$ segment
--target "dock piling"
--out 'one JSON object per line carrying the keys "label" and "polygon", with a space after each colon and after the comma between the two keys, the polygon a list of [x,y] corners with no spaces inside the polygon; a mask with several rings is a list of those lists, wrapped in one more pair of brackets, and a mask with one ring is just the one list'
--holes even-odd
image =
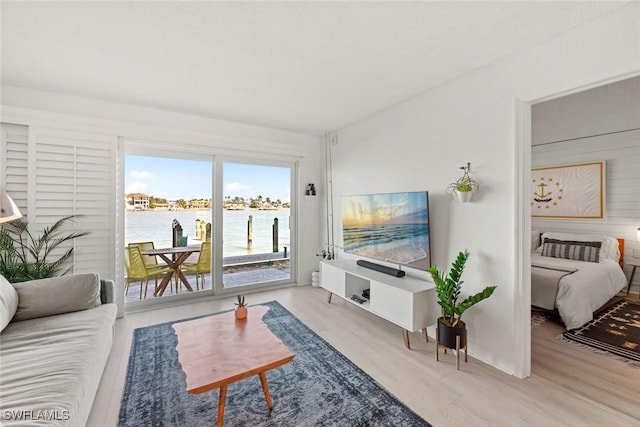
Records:
{"label": "dock piling", "polygon": [[249,214],[249,217],[247,225],[247,249],[251,250],[252,248],[253,234],[253,216]]}
{"label": "dock piling", "polygon": [[273,223],[272,230],[272,248],[274,253],[275,253],[279,252],[278,243],[278,218],[275,218]]}

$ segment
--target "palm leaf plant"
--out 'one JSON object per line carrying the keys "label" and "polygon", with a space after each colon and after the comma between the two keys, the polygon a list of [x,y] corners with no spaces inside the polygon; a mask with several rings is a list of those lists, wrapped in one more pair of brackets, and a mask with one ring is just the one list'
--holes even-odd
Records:
{"label": "palm leaf plant", "polygon": [[465,250],[464,252],[460,252],[452,264],[450,272],[440,271],[435,265],[426,270],[430,273],[434,281],[438,298],[438,303],[442,308],[443,311],[442,322],[448,326],[455,327],[461,322],[461,316],[467,309],[491,296],[495,290],[497,286],[487,286],[480,292],[470,296],[459,302],[463,282],[461,279],[464,268],[469,256],[469,252]]}
{"label": "palm leaf plant", "polygon": [[[9,282],[14,283],[56,276],[63,270],[60,275],[67,274],[73,266],[66,266],[73,253],[73,247],[63,249],[65,243],[89,234],[85,231],[78,231],[64,234],[64,229],[67,224],[75,221],[80,215],[70,215],[60,219],[53,224],[44,228],[40,235],[35,236],[29,231],[27,223],[21,220],[10,222],[2,225],[0,229],[0,272]],[[65,251],[60,255],[61,250]]]}

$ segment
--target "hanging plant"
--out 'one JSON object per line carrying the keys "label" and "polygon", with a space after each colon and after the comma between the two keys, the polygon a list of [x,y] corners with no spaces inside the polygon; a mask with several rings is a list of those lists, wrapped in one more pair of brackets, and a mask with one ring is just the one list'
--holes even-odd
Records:
{"label": "hanging plant", "polygon": [[450,183],[447,188],[447,193],[455,200],[462,202],[466,202],[470,200],[473,193],[479,189],[479,183],[469,175],[470,163],[466,163],[468,165],[459,167],[464,171],[463,175],[454,182]]}

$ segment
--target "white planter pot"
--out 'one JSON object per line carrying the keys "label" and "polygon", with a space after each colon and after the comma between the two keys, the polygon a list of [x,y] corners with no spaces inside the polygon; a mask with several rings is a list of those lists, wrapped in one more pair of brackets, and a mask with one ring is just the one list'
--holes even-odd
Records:
{"label": "white planter pot", "polygon": [[471,199],[474,191],[462,192],[455,190],[455,192],[459,202],[464,203],[469,202]]}

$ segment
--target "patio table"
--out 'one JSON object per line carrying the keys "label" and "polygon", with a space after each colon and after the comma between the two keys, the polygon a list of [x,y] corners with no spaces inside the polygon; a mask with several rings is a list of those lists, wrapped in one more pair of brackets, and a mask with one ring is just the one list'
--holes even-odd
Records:
{"label": "patio table", "polygon": [[[194,291],[181,270],[181,266],[189,257],[192,253],[200,252],[201,246],[197,246],[175,247],[165,248],[161,248],[150,250],[146,250],[141,252],[143,255],[158,256],[164,261],[171,270],[163,278],[160,284],[156,289],[153,297],[162,296],[166,288],[170,283],[174,273],[180,281],[184,284],[188,291]],[[174,261],[172,255],[178,255]]]}

